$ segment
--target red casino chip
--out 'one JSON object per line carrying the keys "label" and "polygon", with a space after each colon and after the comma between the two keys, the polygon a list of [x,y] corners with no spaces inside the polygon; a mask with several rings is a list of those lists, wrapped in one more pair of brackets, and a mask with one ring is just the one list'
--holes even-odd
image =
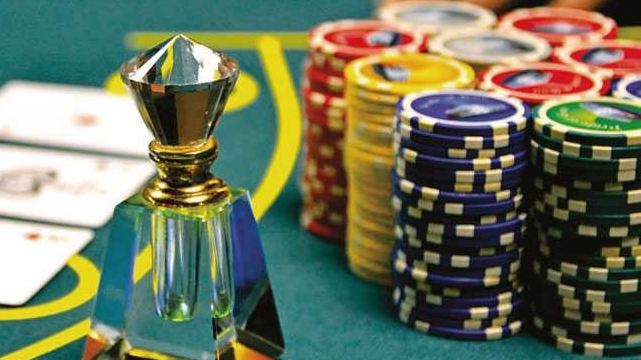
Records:
{"label": "red casino chip", "polygon": [[323,71],[308,64],[304,69],[305,75],[311,91],[316,92],[328,93],[335,96],[343,96],[345,88],[345,80],[343,76],[338,76]]}
{"label": "red casino chip", "polygon": [[323,161],[317,158],[305,157],[305,165],[304,174],[314,178],[316,178],[327,183],[337,183],[342,185],[346,184],[347,177],[341,161]]}
{"label": "red casino chip", "polygon": [[567,65],[554,63],[524,63],[509,65],[499,65],[491,67],[479,73],[478,79],[479,89],[488,91],[492,91],[517,98],[527,103],[536,104],[549,100],[558,99],[566,97],[591,97],[605,94],[609,88],[609,81],[605,80],[598,76],[571,67]]}
{"label": "red casino chip", "polygon": [[311,141],[308,139],[305,144],[306,152],[306,156],[324,161],[328,161],[335,162],[341,166],[342,166],[343,150],[343,144],[342,140],[329,142],[323,141]]}
{"label": "red casino chip", "polygon": [[641,42],[637,41],[619,40],[605,40],[592,44],[570,44],[557,49],[554,54],[554,60],[604,77],[613,78],[620,78],[626,75],[632,74],[641,73]]}
{"label": "red casino chip", "polygon": [[345,227],[334,227],[323,223],[315,219],[308,210],[303,209],[301,213],[301,225],[310,233],[318,236],[323,239],[334,242],[341,243],[345,241]]}
{"label": "red casino chip", "polygon": [[553,46],[561,46],[567,44],[593,42],[615,38],[617,34],[617,25],[613,19],[596,12],[565,8],[539,7],[535,8],[524,8],[514,10],[502,16],[499,21],[500,28],[526,31],[545,39]]}
{"label": "red casino chip", "polygon": [[424,47],[424,37],[421,33],[404,26],[391,24],[386,22],[374,20],[343,20],[339,21],[323,23],[310,31],[310,46],[312,52],[334,58],[350,61],[365,56],[384,53],[413,52],[420,52]]}
{"label": "red casino chip", "polygon": [[314,91],[308,88],[304,88],[302,92],[305,103],[315,108],[319,109],[328,108],[332,108],[342,110],[346,110],[346,100],[339,96],[334,96]]}

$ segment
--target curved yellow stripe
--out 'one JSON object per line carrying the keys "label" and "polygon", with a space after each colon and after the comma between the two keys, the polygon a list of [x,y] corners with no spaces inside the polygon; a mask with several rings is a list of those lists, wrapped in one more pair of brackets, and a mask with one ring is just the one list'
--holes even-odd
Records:
{"label": "curved yellow stripe", "polygon": [[[302,126],[298,101],[287,63],[279,40],[271,36],[264,36],[257,40],[260,56],[276,105],[278,128],[278,137],[271,161],[265,175],[256,190],[253,199],[255,216],[259,220],[273,203],[282,190],[294,168],[300,144],[300,134]],[[0,360],[29,360],[59,348],[86,335],[90,324],[89,319],[85,319],[48,337],[1,357]],[[140,264],[135,267],[150,269],[150,256],[146,255],[149,249],[144,249],[139,255],[137,261],[149,262]],[[139,280],[146,271],[140,271],[133,275]]]}
{"label": "curved yellow stripe", "polygon": [[256,218],[260,219],[280,194],[295,166],[300,145],[302,127],[301,114],[296,92],[281,44],[277,38],[272,36],[262,36],[257,41],[257,46],[261,62],[266,74],[275,105],[278,124],[277,142],[272,156],[272,160],[262,181],[258,186],[253,197],[254,211]]}
{"label": "curved yellow stripe", "polygon": [[52,301],[32,306],[13,308],[0,309],[0,321],[14,321],[31,319],[44,317],[56,314],[73,309],[83,304],[88,301],[95,295],[99,279],[100,273],[97,267],[89,260],[80,255],[75,255],[69,259],[67,265],[75,272],[78,277],[78,281],[75,287],[72,291],[61,297]]}

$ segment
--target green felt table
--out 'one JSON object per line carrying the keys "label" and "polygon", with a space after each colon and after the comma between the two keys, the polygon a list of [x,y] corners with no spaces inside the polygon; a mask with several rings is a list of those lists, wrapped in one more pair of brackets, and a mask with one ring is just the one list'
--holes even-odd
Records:
{"label": "green felt table", "polygon": [[[298,221],[300,198],[297,181],[302,122],[298,100],[298,85],[305,44],[303,31],[327,19],[370,17],[374,3],[366,0],[322,2],[288,0],[272,1],[234,1],[228,0],[177,2],[162,0],[128,1],[54,2],[24,0],[3,3],[0,19],[0,84],[15,79],[102,86],[125,59],[176,31],[196,32],[195,37],[238,58],[246,76],[235,96],[236,105],[226,113],[217,133],[220,144],[220,156],[215,165],[216,173],[232,184],[251,189],[287,347],[284,359],[474,359],[563,359],[576,357],[558,351],[525,334],[499,342],[460,342],[426,336],[410,330],[398,322],[393,315],[390,290],[361,281],[347,270],[342,247],[323,242],[302,230]],[[82,336],[86,333],[95,287],[92,270],[99,267],[110,227],[97,229],[94,241],[23,308],[0,307],[0,360],[44,358],[49,359],[79,359],[82,351]],[[86,282],[79,286],[80,277]]]}

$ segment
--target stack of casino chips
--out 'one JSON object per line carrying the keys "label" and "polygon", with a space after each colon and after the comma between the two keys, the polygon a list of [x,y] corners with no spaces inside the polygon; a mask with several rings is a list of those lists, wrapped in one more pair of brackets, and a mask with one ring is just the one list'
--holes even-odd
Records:
{"label": "stack of casino chips", "polygon": [[537,105],[545,101],[566,98],[593,97],[606,94],[609,90],[610,82],[606,79],[581,69],[562,64],[549,62],[542,62],[538,63],[520,63],[491,66],[478,74],[478,89],[495,92],[520,99],[530,105]]}
{"label": "stack of casino chips", "polygon": [[531,160],[535,173],[534,202],[532,212],[537,233],[531,247],[533,251],[531,291],[530,296],[533,312],[532,327],[535,334],[560,349],[587,355],[608,356],[639,355],[641,351],[641,169],[641,103],[632,101],[605,97],[545,102],[534,114],[534,133],[531,142]]}
{"label": "stack of casino chips", "polygon": [[348,108],[348,127],[345,140],[345,166],[348,178],[348,218],[346,250],[349,266],[354,273],[365,279],[382,284],[390,284],[391,278],[389,258],[394,238],[393,211],[390,198],[391,188],[390,173],[393,167],[392,133],[394,124],[395,106],[400,97],[405,94],[429,89],[468,88],[474,85],[474,72],[469,66],[456,60],[425,54],[397,54],[365,57],[351,62],[345,70],[347,82],[346,96]]}
{"label": "stack of casino chips", "polygon": [[570,44],[586,43],[599,41],[605,39],[612,39],[616,37],[618,30],[616,23],[613,19],[596,12],[568,8],[548,7],[537,7],[533,8],[522,8],[511,11],[501,16],[498,25],[499,30],[519,30],[529,32],[546,40],[554,47]]}
{"label": "stack of casino chips", "polygon": [[588,43],[568,44],[555,50],[553,57],[556,61],[609,79],[619,79],[627,75],[636,74],[641,73],[641,41],[621,40],[604,40],[593,43]]}
{"label": "stack of casino chips", "polygon": [[442,32],[451,30],[478,29],[485,29],[494,26],[496,22],[496,16],[492,11],[483,7],[473,4],[463,2],[441,1],[404,1],[400,2],[390,2],[379,8],[378,15],[382,20],[412,27],[428,35],[433,35]]}
{"label": "stack of casino chips", "polygon": [[345,237],[347,194],[347,179],[342,165],[343,155],[343,142],[346,113],[346,102],[344,98],[345,82],[343,70],[347,63],[362,56],[388,52],[418,52],[424,49],[424,40],[421,34],[397,25],[387,24],[379,21],[363,20],[344,20],[324,23],[310,31],[310,50],[305,64],[303,83],[303,94],[306,123],[302,181],[303,197],[303,207],[301,215],[301,222],[307,230],[328,240],[343,241]]}
{"label": "stack of casino chips", "polygon": [[400,320],[416,330],[439,336],[472,340],[491,340],[504,338],[520,332],[525,310],[523,287],[517,275],[521,264],[522,244],[527,228],[527,215],[520,186],[528,162],[527,149],[529,111],[518,99],[472,90],[460,90],[412,94],[404,97],[398,105],[394,135],[395,167],[393,174],[393,205],[396,213],[395,228],[395,245],[392,255],[394,298]]}

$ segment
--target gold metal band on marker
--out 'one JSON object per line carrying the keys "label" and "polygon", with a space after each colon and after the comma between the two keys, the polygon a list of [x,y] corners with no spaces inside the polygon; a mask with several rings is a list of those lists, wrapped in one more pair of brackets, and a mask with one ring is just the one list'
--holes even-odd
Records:
{"label": "gold metal band on marker", "polygon": [[167,146],[153,140],[149,145],[150,157],[158,169],[158,176],[151,181],[143,191],[144,198],[156,205],[169,207],[190,206],[198,206],[213,203],[230,195],[228,186],[220,179],[216,177],[209,171],[218,154],[218,144],[214,137],[210,137],[204,142],[199,144],[178,146]]}

